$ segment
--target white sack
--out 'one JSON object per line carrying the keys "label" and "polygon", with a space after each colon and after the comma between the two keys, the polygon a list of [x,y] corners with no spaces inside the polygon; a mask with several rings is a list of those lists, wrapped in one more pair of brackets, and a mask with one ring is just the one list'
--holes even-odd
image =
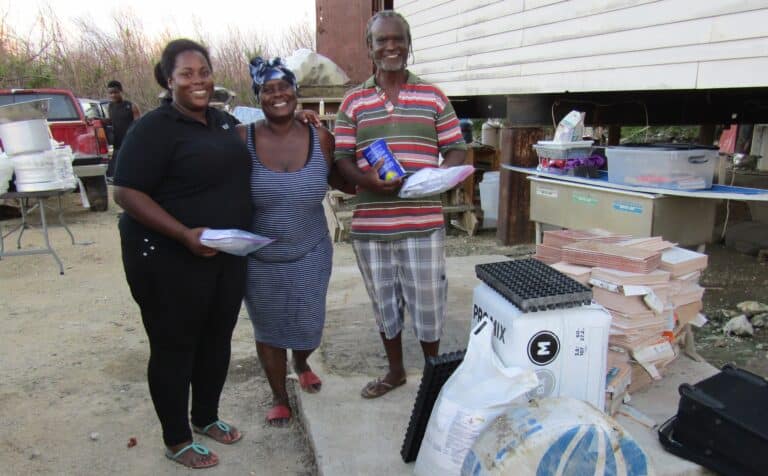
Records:
{"label": "white sack", "polygon": [[285,65],[296,75],[297,83],[301,86],[307,85],[316,86],[328,86],[343,85],[348,83],[350,79],[344,71],[330,59],[322,55],[307,49],[302,48],[297,50],[291,55],[285,58]]}
{"label": "white sack", "polygon": [[474,172],[474,167],[470,165],[463,165],[445,168],[425,168],[418,171],[407,177],[398,194],[399,198],[420,198],[435,195],[451,189],[461,183]]}
{"label": "white sack", "polygon": [[199,241],[204,245],[227,253],[239,256],[245,256],[273,242],[274,240],[242,230],[236,229],[207,229],[202,234]]}
{"label": "white sack", "polygon": [[464,359],[441,389],[430,417],[415,465],[415,474],[419,476],[430,476],[438,474],[442,476],[459,475],[464,458],[481,432],[513,402],[538,386],[538,380],[533,370],[504,366],[492,348],[493,323],[484,317],[473,330]]}

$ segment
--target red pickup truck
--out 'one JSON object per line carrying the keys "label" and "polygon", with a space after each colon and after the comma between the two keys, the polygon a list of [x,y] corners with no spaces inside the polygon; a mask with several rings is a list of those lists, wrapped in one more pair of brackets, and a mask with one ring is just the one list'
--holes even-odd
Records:
{"label": "red pickup truck", "polygon": [[73,170],[82,183],[92,211],[105,211],[108,207],[108,193],[105,175],[109,159],[107,136],[103,123],[98,119],[86,117],[79,101],[70,90],[64,89],[42,88],[44,89],[0,89],[0,105],[4,105],[40,99],[50,99],[48,121],[53,138],[70,146],[74,154]]}

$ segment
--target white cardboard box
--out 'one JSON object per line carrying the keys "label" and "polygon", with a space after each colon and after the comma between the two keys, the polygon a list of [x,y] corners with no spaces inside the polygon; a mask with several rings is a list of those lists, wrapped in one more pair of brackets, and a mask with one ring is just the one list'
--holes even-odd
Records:
{"label": "white cardboard box", "polygon": [[603,307],[596,304],[584,305],[572,308],[522,313],[518,308],[484,283],[474,288],[473,303],[473,326],[486,314],[494,325],[493,347],[502,362],[508,366],[517,366],[534,369],[539,379],[539,387],[534,391],[537,397],[554,396],[567,396],[586,401],[600,410],[604,409],[607,352],[611,317]]}

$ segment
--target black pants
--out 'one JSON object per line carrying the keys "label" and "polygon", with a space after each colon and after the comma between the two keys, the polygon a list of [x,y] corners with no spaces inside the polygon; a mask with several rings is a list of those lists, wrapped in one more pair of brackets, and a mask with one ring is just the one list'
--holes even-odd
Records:
{"label": "black pants", "polygon": [[148,365],[148,380],[151,397],[163,430],[163,440],[168,447],[193,439],[189,425],[188,408],[190,385],[192,393],[191,421],[193,425],[203,427],[217,420],[219,400],[226,377],[230,359],[231,339],[245,290],[246,262],[243,258],[222,253],[212,258],[195,257],[177,243],[147,234],[142,237],[121,236],[124,269],[133,297],[140,307],[143,323],[150,343],[150,357]]}
{"label": "black pants", "polygon": [[108,163],[107,171],[106,172],[106,176],[110,178],[114,177],[116,169],[117,163],[117,157],[119,152],[119,148],[114,148],[113,153]]}

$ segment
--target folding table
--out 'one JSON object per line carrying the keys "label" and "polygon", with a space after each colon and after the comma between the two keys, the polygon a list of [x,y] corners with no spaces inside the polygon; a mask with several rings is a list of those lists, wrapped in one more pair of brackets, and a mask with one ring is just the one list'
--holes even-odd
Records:
{"label": "folding table", "polygon": [[[69,236],[73,245],[75,244],[75,238],[65,222],[63,217],[62,196],[72,191],[71,188],[30,192],[10,192],[0,195],[0,199],[14,199],[19,202],[21,213],[21,222],[4,233],[0,227],[0,259],[6,256],[14,256],[44,254],[51,254],[58,265],[60,274],[64,274],[63,264],[51,245],[48,233],[48,225],[45,212],[47,207],[45,200],[52,197],[56,197],[56,207],[52,208],[58,215],[59,224],[65,229]],[[29,216],[36,210],[40,213],[40,230],[45,243],[44,247],[21,249],[21,241],[25,230],[33,227],[29,222]],[[4,245],[4,239],[17,231],[18,233],[16,243],[17,251],[6,251]]]}

